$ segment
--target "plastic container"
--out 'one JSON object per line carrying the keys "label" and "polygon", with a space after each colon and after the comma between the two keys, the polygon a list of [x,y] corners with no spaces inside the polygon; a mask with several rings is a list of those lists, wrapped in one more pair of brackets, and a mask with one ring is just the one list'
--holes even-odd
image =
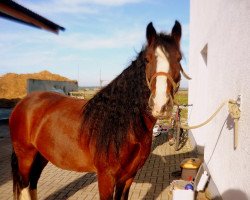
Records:
{"label": "plastic container", "polygon": [[198,183],[196,190],[199,191],[203,191],[204,190],[206,185],[208,181],[209,176],[207,172],[208,171],[204,171]]}
{"label": "plastic container", "polygon": [[195,178],[199,168],[202,162],[201,161],[199,158],[187,158],[182,161],[180,166],[182,170],[182,173],[181,177],[183,180],[190,181],[194,180]]}
{"label": "plastic container", "polygon": [[183,190],[175,189],[177,190],[173,190],[173,196],[172,200],[194,200],[195,196],[195,194],[193,190]]}

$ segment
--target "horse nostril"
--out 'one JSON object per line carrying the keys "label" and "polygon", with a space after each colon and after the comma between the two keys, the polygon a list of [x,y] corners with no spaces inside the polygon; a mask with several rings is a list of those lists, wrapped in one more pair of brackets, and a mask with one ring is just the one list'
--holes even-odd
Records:
{"label": "horse nostril", "polygon": [[161,111],[159,112],[163,113],[165,110],[166,112],[167,104],[168,103],[164,104],[161,108]]}
{"label": "horse nostril", "polygon": [[160,114],[160,112],[158,111],[153,110],[152,113],[152,114],[154,117],[158,117]]}

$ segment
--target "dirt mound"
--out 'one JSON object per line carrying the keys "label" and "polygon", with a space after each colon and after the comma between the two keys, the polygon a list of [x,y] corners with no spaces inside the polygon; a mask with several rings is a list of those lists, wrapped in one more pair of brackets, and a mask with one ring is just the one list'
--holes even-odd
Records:
{"label": "dirt mound", "polygon": [[20,99],[27,95],[26,94],[27,79],[49,80],[62,81],[71,81],[71,80],[65,77],[63,77],[59,75],[50,73],[49,71],[40,71],[42,72],[31,74],[22,74],[8,73],[0,77],[0,99],[10,100],[13,99]]}

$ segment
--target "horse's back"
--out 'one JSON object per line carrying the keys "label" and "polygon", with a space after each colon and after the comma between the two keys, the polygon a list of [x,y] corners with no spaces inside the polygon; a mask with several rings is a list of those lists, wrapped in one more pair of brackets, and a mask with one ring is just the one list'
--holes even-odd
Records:
{"label": "horse's back", "polygon": [[[31,128],[37,128],[35,127],[28,127],[29,126],[34,123],[38,124],[42,122],[46,116],[50,116],[51,114],[55,113],[59,110],[60,113],[65,112],[65,110],[69,111],[68,114],[73,113],[71,117],[77,112],[79,114],[85,102],[84,100],[75,99],[68,97],[64,95],[53,92],[33,92],[25,97],[25,98],[18,103],[11,114],[9,122],[11,129],[20,126],[26,126],[30,129]],[[12,131],[11,134],[15,134]],[[74,108],[74,112],[72,112],[73,110]]]}
{"label": "horse's back", "polygon": [[10,119],[10,132],[14,148],[18,149],[22,146],[32,147],[37,149],[43,156],[54,164],[61,168],[78,171],[91,171],[93,167],[92,162],[89,158],[88,140],[87,135],[83,142],[80,140],[82,109],[86,101],[69,97],[52,92],[36,92],[30,94],[17,104],[12,113]]}

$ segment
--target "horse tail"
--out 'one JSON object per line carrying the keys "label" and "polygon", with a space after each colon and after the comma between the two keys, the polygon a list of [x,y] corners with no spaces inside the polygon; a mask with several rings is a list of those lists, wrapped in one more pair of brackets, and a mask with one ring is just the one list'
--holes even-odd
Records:
{"label": "horse tail", "polygon": [[12,175],[13,179],[13,192],[14,198],[12,199],[17,200],[20,194],[21,180],[21,178],[19,174],[18,165],[18,160],[16,155],[14,151],[15,150],[13,150],[11,158]]}

